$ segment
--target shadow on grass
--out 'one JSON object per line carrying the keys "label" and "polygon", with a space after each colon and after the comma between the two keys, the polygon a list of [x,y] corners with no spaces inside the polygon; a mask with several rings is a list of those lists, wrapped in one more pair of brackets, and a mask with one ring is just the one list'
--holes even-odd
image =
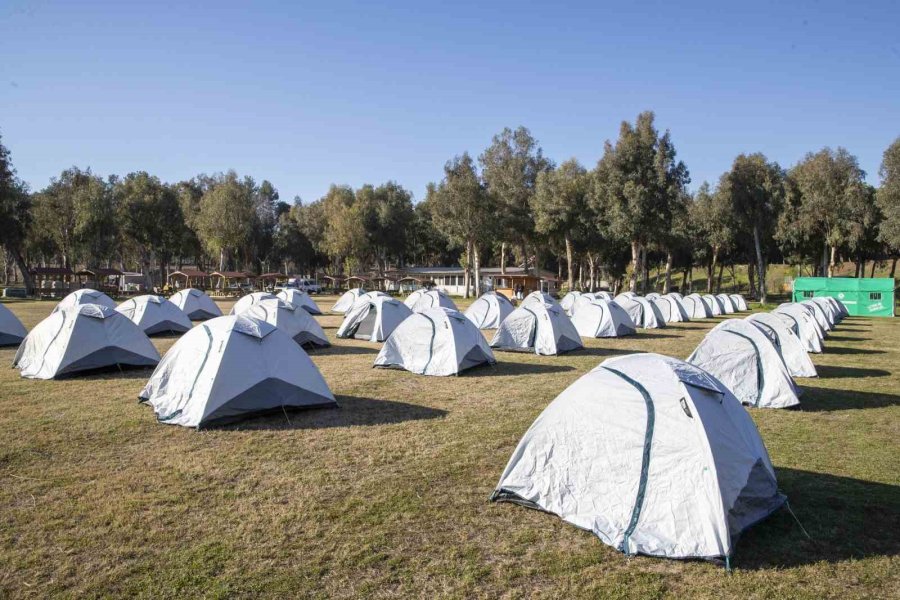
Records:
{"label": "shadow on grass", "polygon": [[891,372],[881,369],[874,369],[825,365],[817,365],[816,369],[820,378],[856,378],[879,377],[890,376]]}
{"label": "shadow on grass", "polygon": [[805,412],[823,412],[843,410],[874,409],[900,405],[900,396],[895,394],[867,392],[814,387],[803,387],[803,394],[800,398],[799,410]]}
{"label": "shadow on grass", "polygon": [[288,410],[286,415],[281,409],[231,424],[221,426],[220,430],[275,430],[298,429],[318,429],[381,425],[400,423],[410,421],[434,419],[446,416],[447,411],[408,403],[353,396],[340,395],[336,398],[340,408],[327,408],[300,410]]}
{"label": "shadow on grass", "polygon": [[65,374],[54,379],[58,381],[76,380],[91,381],[124,380],[141,380],[145,381],[149,379],[156,367],[154,366],[134,366],[122,365],[120,366],[102,367],[88,370]]}
{"label": "shadow on grass", "polygon": [[828,339],[825,340],[824,347],[824,354],[836,354],[840,355],[847,354],[845,355],[854,354],[885,354],[884,350],[871,349],[839,346],[828,346]]}
{"label": "shadow on grass", "polygon": [[347,355],[376,354],[380,351],[377,348],[362,346],[354,346],[334,344],[330,346],[309,351],[310,357],[319,356]]}
{"label": "shadow on grass", "polygon": [[740,568],[761,569],[807,565],[821,561],[838,562],[874,556],[894,557],[900,553],[900,487],[892,485],[786,468],[777,468],[776,473],[780,489],[785,493],[791,502],[791,507],[812,539],[807,539],[786,509],[781,509],[765,521],[749,529],[737,544],[734,564]]}
{"label": "shadow on grass", "polygon": [[831,335],[825,339],[828,341],[865,341],[869,339],[865,337],[856,337],[835,335]]}
{"label": "shadow on grass", "polygon": [[608,357],[617,356],[635,353],[635,351],[630,349],[622,349],[598,347],[586,347],[570,353],[568,354],[572,356],[591,356]]}
{"label": "shadow on grass", "polygon": [[639,339],[647,340],[650,339],[675,339],[683,337],[676,332],[668,334],[659,332],[661,330],[654,330],[650,331],[641,329],[638,329],[636,336]]}
{"label": "shadow on grass", "polygon": [[[539,363],[523,363],[506,361],[501,359],[508,353],[505,353],[498,358],[498,362],[492,367],[484,366],[462,372],[461,376],[468,374],[475,376],[486,376],[490,377],[497,376],[502,377],[507,376],[536,375],[566,372],[575,370],[574,366]],[[557,357],[540,357],[543,359],[552,360]],[[575,351],[568,354],[577,354]]]}

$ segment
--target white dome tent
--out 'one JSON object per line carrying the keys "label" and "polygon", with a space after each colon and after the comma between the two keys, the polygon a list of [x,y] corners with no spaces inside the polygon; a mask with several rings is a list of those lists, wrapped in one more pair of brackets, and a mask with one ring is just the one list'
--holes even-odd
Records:
{"label": "white dome tent", "polygon": [[292,306],[304,308],[309,314],[321,316],[322,312],[309,294],[301,290],[294,288],[285,288],[278,292],[275,296]]}
{"label": "white dome tent", "polygon": [[180,334],[192,329],[192,322],[180,308],[162,296],[154,295],[141,295],[123,302],[115,310],[124,315],[139,327],[147,336],[163,333]]}
{"label": "white dome tent", "polygon": [[103,306],[112,309],[116,309],[116,304],[109,296],[102,292],[88,288],[84,288],[72,292],[66,296],[57,304],[53,310],[55,312],[79,305],[92,304]]}
{"label": "white dome tent", "polygon": [[269,323],[245,315],[217,317],[198,326],[179,339],[167,353],[140,394],[140,400],[151,405],[161,423],[200,428],[236,420],[257,413],[298,408],[337,407],[337,402],[321,374],[305,352],[290,336]]}
{"label": "white dome tent", "polygon": [[819,303],[808,300],[800,303],[800,304],[808,309],[816,321],[823,332],[823,334],[827,336],[829,332],[833,330],[834,325],[829,318],[824,309]]}
{"label": "white dome tent", "polygon": [[578,332],[562,308],[547,304],[539,304],[533,302],[515,309],[503,322],[490,343],[493,349],[512,351],[531,351],[538,355],[552,356],[579,349],[584,347]]}
{"label": "white dome tent", "polygon": [[156,365],[160,359],[159,353],[144,332],[124,315],[108,307],[91,304],[80,304],[56,311],[39,323],[25,338],[17,351],[13,365],[21,370],[21,377],[37,379],[51,379],[80,372],[116,366],[147,367]]}
{"label": "white dome tent", "polygon": [[515,308],[510,300],[504,295],[498,292],[490,291],[483,294],[471,304],[464,314],[474,325],[480,329],[497,329],[503,321]]}
{"label": "white dome tent", "polygon": [[645,294],[644,298],[648,300],[653,300],[661,297],[661,294],[654,292],[650,292],[652,293]]}
{"label": "white dome tent", "polygon": [[327,347],[331,345],[322,327],[303,307],[291,305],[278,298],[269,298],[261,300],[241,313],[244,316],[267,322],[287,334],[298,344],[306,348]]}
{"label": "white dome tent", "polygon": [[588,294],[594,299],[609,301],[613,301],[613,297],[611,293],[606,291],[599,291]]}
{"label": "white dome tent", "polygon": [[443,376],[455,375],[467,369],[482,365],[492,365],[497,362],[482,333],[460,312],[443,308],[429,308],[411,315],[398,326],[386,341],[375,360],[374,367],[398,368],[422,375]]}
{"label": "white dome tent", "polygon": [[705,295],[701,296],[702,301],[706,304],[711,316],[720,316],[724,314],[724,309],[718,299],[714,295],[710,294]]}
{"label": "white dome tent", "polygon": [[201,321],[222,316],[221,310],[209,296],[202,291],[192,288],[186,288],[172,295],[169,300],[184,312],[191,321]]}
{"label": "white dome tent", "polygon": [[796,304],[788,303],[790,304],[783,304],[770,313],[782,319],[798,336],[807,352],[819,353],[823,352],[822,337],[817,324],[814,319],[804,307]]}
{"label": "white dome tent", "polygon": [[401,301],[387,296],[373,296],[363,295],[346,315],[335,335],[339,338],[350,338],[366,340],[374,342],[382,342],[386,340],[401,322],[414,313]]}
{"label": "white dome tent", "polygon": [[519,306],[526,306],[531,303],[538,304],[550,304],[556,307],[560,307],[561,309],[559,302],[548,293],[540,291],[535,291],[530,293],[520,302]]}
{"label": "white dome tent", "polygon": [[229,314],[232,315],[240,315],[252,306],[263,300],[278,299],[275,295],[265,292],[254,292],[241,297],[233,306]]}
{"label": "white dome tent", "polygon": [[669,296],[660,296],[650,301],[656,308],[666,323],[674,323],[683,322],[688,320],[687,316],[677,299]]}
{"label": "white dome tent", "polygon": [[636,327],[626,311],[613,301],[593,299],[585,295],[576,300],[572,317],[572,322],[580,336],[589,338],[612,337],[618,337],[636,334]]}
{"label": "white dome tent", "polygon": [[731,299],[731,297],[727,294],[719,294],[715,296],[719,303],[725,314],[733,314],[738,311]]}
{"label": "white dome tent", "polygon": [[713,317],[712,311],[708,303],[704,301],[702,297],[698,294],[691,294],[682,298],[682,303],[690,319],[704,319]]}
{"label": "white dome tent", "polygon": [[343,293],[335,304],[331,308],[330,312],[335,313],[346,314],[353,306],[359,297],[365,293],[364,288],[353,288]]}
{"label": "white dome tent", "polygon": [[624,553],[680,559],[731,557],[740,533],[779,509],[787,499],[780,493],[768,453],[750,415],[724,385],[702,370],[682,361],[657,354],[634,354],[608,359],[568,387],[541,413],[518,443],[490,499],[506,501],[554,514],[569,523],[594,534],[604,543]]}
{"label": "white dome tent", "polygon": [[648,329],[664,328],[666,325],[664,317],[652,302],[639,296],[635,296],[627,297],[620,294],[614,302],[624,309],[636,326]]}
{"label": "white dome tent", "polygon": [[757,313],[744,318],[765,332],[773,334],[777,337],[777,347],[792,377],[817,377],[816,369],[801,341],[791,328],[779,317],[770,313]]}
{"label": "white dome tent", "polygon": [[560,307],[564,310],[567,315],[571,316],[574,305],[577,298],[583,295],[582,292],[573,290],[567,293],[560,301]]}
{"label": "white dome tent", "polygon": [[0,303],[0,346],[6,346],[19,345],[26,336],[27,331],[19,319],[4,305]]}
{"label": "white dome tent", "polygon": [[670,293],[663,296],[661,298],[669,300],[680,316],[680,322],[690,321],[691,319],[685,304],[685,300],[680,294]]}
{"label": "white dome tent", "polygon": [[817,304],[824,312],[830,324],[833,328],[841,321],[843,317],[838,307],[830,302],[828,297],[812,297],[809,302]]}
{"label": "white dome tent", "polygon": [[765,333],[747,321],[738,319],[728,319],[720,323],[707,334],[688,358],[688,362],[704,369],[724,383],[743,404],[760,408],[785,408],[798,405],[798,391],[789,372],[772,339]]}
{"label": "white dome tent", "polygon": [[457,307],[451,298],[443,291],[436,289],[430,290],[419,290],[412,293],[404,302],[413,312],[420,312],[430,308],[446,308],[456,311]]}
{"label": "white dome tent", "polygon": [[745,311],[749,310],[748,306],[745,300],[742,295],[738,294],[731,294],[730,297],[734,305],[738,311]]}

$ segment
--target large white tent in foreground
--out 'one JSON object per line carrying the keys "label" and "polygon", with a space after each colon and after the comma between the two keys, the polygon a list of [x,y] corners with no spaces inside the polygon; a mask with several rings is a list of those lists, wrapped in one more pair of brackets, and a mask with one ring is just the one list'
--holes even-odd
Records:
{"label": "large white tent in foreground", "polygon": [[784,505],[785,497],[780,493],[766,448],[751,418],[726,386],[701,369],[684,362],[656,354],[634,354],[609,359],[570,385],[545,409],[521,439],[501,476],[491,500],[512,502],[551,513],[597,536],[605,543],[625,553],[674,558],[730,558],[740,533]]}

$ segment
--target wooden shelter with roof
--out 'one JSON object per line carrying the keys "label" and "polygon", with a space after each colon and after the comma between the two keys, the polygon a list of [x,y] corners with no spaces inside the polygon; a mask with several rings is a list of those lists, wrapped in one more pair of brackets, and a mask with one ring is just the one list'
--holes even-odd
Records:
{"label": "wooden shelter with roof", "polygon": [[73,288],[73,284],[74,272],[69,267],[35,267],[29,270],[34,282],[36,295],[40,298],[48,297],[55,298],[66,296]]}
{"label": "wooden shelter with roof", "polygon": [[190,268],[184,268],[169,273],[167,280],[169,286],[178,289],[194,288],[202,290],[206,290],[209,284],[210,274],[198,269]]}
{"label": "wooden shelter with roof", "polygon": [[115,296],[119,294],[120,286],[123,272],[117,269],[111,268],[98,268],[85,268],[80,270],[75,273],[79,286],[91,288],[105,293],[110,296]]}
{"label": "wooden shelter with roof", "polygon": [[257,277],[245,271],[215,271],[209,275],[213,283],[213,289],[220,294],[228,296],[239,296],[252,289]]}

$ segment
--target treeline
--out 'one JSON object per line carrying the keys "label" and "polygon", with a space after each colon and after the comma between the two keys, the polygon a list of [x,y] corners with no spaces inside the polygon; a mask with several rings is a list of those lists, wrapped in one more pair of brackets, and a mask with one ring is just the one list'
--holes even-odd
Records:
{"label": "treeline", "polygon": [[201,268],[341,275],[376,272],[407,266],[463,265],[474,292],[480,294],[481,266],[514,264],[557,270],[570,287],[596,288],[601,278],[649,291],[652,266],[664,272],[660,287],[667,292],[674,272],[683,271],[687,283],[696,265],[707,269],[706,288],[713,290],[725,267],[747,264],[752,292],[765,299],[767,265],[774,261],[807,266],[811,274],[830,276],[841,262],[853,261],[860,277],[868,260],[892,260],[892,277],[900,250],[900,137],[884,152],[879,190],[867,184],[856,158],[842,148],[819,150],[787,169],[759,154],[741,154],[713,186],[705,182],[689,194],[690,172],[677,155],[671,134],[656,129],[653,112],[644,112],[632,123],[623,121],[616,142],[606,142],[601,158],[590,171],[573,158],[558,165],[546,157],[527,128],[501,131],[477,158],[465,153],[446,162],[440,182],[429,184],[424,200],[414,204],[413,195],[395,182],[353,188],[334,184],[323,198],[310,203],[282,201],[274,185],[230,172],[168,184],[145,172],[102,178],[88,170],[68,169],[39,191],[31,192],[15,175],[8,150],[0,144],[0,241],[28,287],[30,266],[109,266],[144,272],[160,283],[169,270],[187,263]]}

